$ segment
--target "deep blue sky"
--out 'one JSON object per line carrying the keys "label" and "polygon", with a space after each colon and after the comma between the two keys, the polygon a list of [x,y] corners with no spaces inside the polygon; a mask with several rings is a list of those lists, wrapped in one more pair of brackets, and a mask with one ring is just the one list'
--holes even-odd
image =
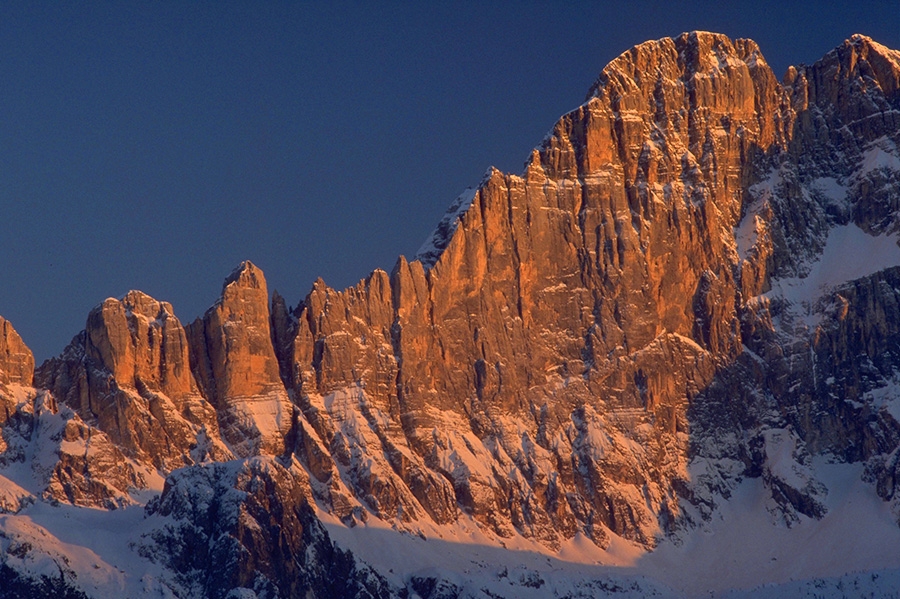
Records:
{"label": "deep blue sky", "polygon": [[854,32],[863,32],[892,47],[900,48],[900,0],[843,2],[741,2],[730,8],[717,3],[619,2],[382,3],[81,2],[2,2],[0,29],[0,315],[10,319],[40,361],[61,351],[97,303],[135,288],[172,303],[183,323],[193,320],[218,298],[223,278],[244,258],[263,268],[270,286],[296,305],[319,275],[335,288],[350,286],[376,268],[390,269],[399,254],[413,255],[456,194],[478,182],[489,165],[518,174],[526,157],[560,115],[577,106],[605,63],[636,43],[698,28],[755,39],[779,77],[789,64],[813,62]]}

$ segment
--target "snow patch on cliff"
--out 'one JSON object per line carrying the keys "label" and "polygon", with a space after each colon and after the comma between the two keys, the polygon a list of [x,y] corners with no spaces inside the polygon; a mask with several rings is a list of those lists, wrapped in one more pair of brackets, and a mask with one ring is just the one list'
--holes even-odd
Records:
{"label": "snow patch on cliff", "polygon": [[874,171],[884,170],[896,172],[900,172],[900,157],[898,157],[898,150],[894,141],[887,137],[881,137],[870,144],[863,154],[856,177],[863,177]]}
{"label": "snow patch on cliff", "polygon": [[457,227],[460,220],[470,207],[478,190],[474,188],[468,188],[459,195],[449,207],[446,213],[436,227],[416,253],[415,260],[420,261],[426,270],[434,266],[449,243]]}
{"label": "snow patch on cliff", "polygon": [[781,297],[796,305],[809,305],[828,291],[843,284],[900,264],[900,234],[871,236],[854,224],[842,226],[834,227],[829,233],[823,252],[815,262],[811,265],[807,276],[778,279],[772,279],[772,289],[765,295],[771,299]]}

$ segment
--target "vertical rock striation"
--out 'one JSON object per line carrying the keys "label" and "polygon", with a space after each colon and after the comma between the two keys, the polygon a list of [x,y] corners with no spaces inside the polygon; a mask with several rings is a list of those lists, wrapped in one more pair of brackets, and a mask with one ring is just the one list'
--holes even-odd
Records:
{"label": "vertical rock striation", "polygon": [[262,271],[249,262],[244,262],[226,278],[220,299],[202,318],[189,325],[191,364],[204,394],[217,410],[223,437],[236,455],[244,457],[263,452],[278,455],[284,452],[284,437],[290,429],[293,411],[279,373],[279,365],[274,352],[269,317],[267,286]]}
{"label": "vertical rock striation", "polygon": [[[281,309],[277,329],[297,331],[292,344],[280,341],[292,357],[282,368],[318,438],[349,476],[362,502],[380,514],[400,503],[405,513],[454,514],[455,503],[502,538],[517,533],[554,545],[580,530],[604,546],[611,531],[646,544],[655,542],[661,512],[678,512],[677,482],[687,479],[688,401],[711,382],[718,367],[741,353],[739,262],[733,231],[741,217],[746,186],[757,176],[754,160],[786,145],[791,133],[781,89],[754,43],[701,32],[639,45],[606,67],[582,107],[563,117],[531,157],[521,178],[491,170],[468,201],[462,197],[424,252],[423,262],[400,260],[389,278],[378,272],[357,287],[338,294],[318,283],[290,320]],[[368,457],[373,442],[384,449],[390,463],[359,472],[347,423],[366,422]],[[424,479],[426,488],[453,487],[432,496],[414,486]]]}
{"label": "vertical rock striation", "polygon": [[230,455],[218,439],[218,428],[215,410],[200,394],[190,370],[187,337],[170,304],[158,301],[138,291],[131,291],[120,300],[109,298],[89,313],[85,330],[76,336],[61,356],[47,361],[36,370],[35,385],[47,389],[75,410],[84,421],[102,430],[130,456],[167,471],[208,457],[226,458]]}
{"label": "vertical rock striation", "polygon": [[[43,472],[47,497],[91,505],[120,505],[141,479],[135,463],[173,474],[150,512],[173,521],[145,539],[147,555],[165,565],[192,591],[222,596],[236,589],[295,594],[324,581],[318,560],[360,576],[332,592],[393,593],[378,576],[331,547],[313,514],[321,509],[350,527],[378,517],[396,529],[424,535],[473,520],[496,543],[518,535],[555,550],[580,533],[606,548],[616,535],[649,548],[708,519],[744,478],[759,478],[772,519],[788,526],[825,516],[829,490],[817,474],[817,458],[864,464],[866,481],[900,516],[900,301],[900,53],[856,35],[811,66],[792,67],[779,84],[755,43],[702,31],[637,45],[605,67],[580,107],[562,117],[528,159],[521,177],[489,169],[478,187],[459,196],[419,254],[340,292],[319,281],[294,309],[275,292],[270,303],[262,270],[245,261],[225,280],[221,297],[201,318],[183,328],[168,305],[136,291],[98,306],[64,353],[37,368],[30,391],[32,358],[11,327],[0,318],[0,425],[27,421],[30,433],[8,444],[4,459],[24,461],[39,437],[55,447],[56,457]],[[110,471],[101,489],[97,472]]]}
{"label": "vertical rock striation", "polygon": [[34,374],[34,360],[32,352],[24,343],[11,324],[0,316],[0,385],[13,384],[31,386]]}
{"label": "vertical rock striation", "polygon": [[[604,546],[610,531],[647,545],[683,521],[685,501],[704,514],[706,479],[697,486],[688,468],[690,457],[704,455],[709,438],[777,424],[760,418],[766,408],[745,392],[744,417],[727,407],[726,423],[710,411],[752,366],[755,355],[769,356],[770,364],[753,374],[764,396],[811,406],[818,382],[801,377],[802,387],[781,387],[768,381],[787,366],[781,357],[803,352],[761,299],[777,277],[804,275],[823,249],[831,228],[851,221],[869,233],[892,231],[894,173],[861,171],[859,162],[879,136],[896,136],[897,56],[867,38],[858,35],[814,65],[790,71],[782,87],[753,42],[698,32],[638,45],[605,68],[582,106],[562,118],[531,156],[521,177],[490,170],[476,191],[459,197],[416,262],[400,259],[389,278],[382,272],[341,293],[318,284],[292,315],[280,300],[273,312],[282,376],[302,408],[299,459],[323,481],[333,480],[327,453],[356,499],[382,518],[397,513],[453,519],[454,503],[500,537],[518,533],[553,546],[580,530]],[[852,192],[838,202],[822,191],[821,170],[806,170],[811,160],[848,181]],[[746,462],[728,482],[766,468],[749,443],[729,448],[728,458]],[[776,422],[811,440],[815,427],[790,418]],[[774,496],[792,496],[776,479],[768,478]],[[837,449],[831,442],[814,445],[816,452]]]}

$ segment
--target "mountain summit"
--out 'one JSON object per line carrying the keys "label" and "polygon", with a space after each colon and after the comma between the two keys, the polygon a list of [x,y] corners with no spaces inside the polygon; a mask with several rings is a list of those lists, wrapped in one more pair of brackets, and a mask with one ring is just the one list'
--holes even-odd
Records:
{"label": "mountain summit", "polygon": [[479,186],[460,195],[411,263],[401,256],[391,273],[377,270],[354,287],[338,292],[319,280],[295,308],[268,290],[262,270],[246,261],[225,280],[220,300],[192,324],[181,325],[169,306],[138,291],[101,303],[63,353],[38,367],[8,322],[0,321],[0,575],[15,596],[37,596],[375,597],[688,596],[775,584],[783,594],[840,593],[848,585],[878,594],[900,583],[900,152],[900,53],[857,34],[810,66],[791,67],[780,83],[755,43],[705,31],[635,45],[603,69],[581,106],[562,117],[530,156],[520,176],[489,170]]}

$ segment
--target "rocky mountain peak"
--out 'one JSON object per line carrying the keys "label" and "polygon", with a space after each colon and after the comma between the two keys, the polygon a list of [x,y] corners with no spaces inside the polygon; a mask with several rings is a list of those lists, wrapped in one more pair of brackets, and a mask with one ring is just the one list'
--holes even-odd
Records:
{"label": "rocky mountain peak", "polygon": [[174,316],[174,312],[171,303],[157,300],[143,292],[138,290],[131,290],[120,299],[122,304],[129,312],[138,313],[147,318],[155,319],[170,316]]}
{"label": "rocky mountain peak", "polygon": [[232,285],[242,288],[266,290],[266,283],[263,271],[248,260],[240,263],[225,280],[223,286],[223,295],[225,289]]}
{"label": "rocky mountain peak", "polygon": [[802,111],[815,106],[824,118],[839,118],[846,124],[866,125],[860,121],[880,113],[900,110],[900,52],[888,48],[863,35],[856,34],[829,52],[811,66],[790,67],[784,78],[784,85],[788,88],[795,110]]}
{"label": "rocky mountain peak", "polygon": [[191,366],[205,396],[219,410],[223,437],[238,455],[252,455],[262,451],[278,455],[284,451],[284,436],[290,428],[292,409],[280,376],[271,330],[268,292],[263,271],[248,261],[244,261],[225,279],[221,297],[203,316],[187,327],[191,350]]}
{"label": "rocky mountain peak", "polygon": [[158,301],[141,291],[131,290],[121,300],[109,298],[89,313],[85,331],[87,336],[85,351],[115,378],[118,385],[133,388],[145,386],[150,390],[163,392],[176,399],[197,391],[193,385],[187,359],[188,355],[186,337],[179,321],[174,315],[171,303]]}
{"label": "rocky mountain peak", "polygon": [[[137,464],[99,494],[112,502],[142,483],[139,468],[168,474],[167,485],[147,509],[148,534],[134,545],[175,573],[176,594],[227,596],[252,583],[258,596],[295,596],[315,570],[326,572],[341,559],[346,580],[376,582],[381,596],[455,596],[463,592],[445,580],[397,574],[405,565],[392,563],[384,580],[350,569],[315,518],[321,517],[344,543],[356,543],[352,528],[379,534],[379,543],[354,545],[384,566],[383,548],[400,538],[452,550],[459,540],[478,538],[483,545],[609,557],[624,548],[633,553],[721,526],[742,505],[762,506],[753,525],[812,529],[842,503],[833,481],[854,479],[888,524],[900,514],[900,300],[900,200],[900,111],[896,108],[898,54],[857,35],[811,66],[795,67],[780,85],[754,42],[694,32],[637,45],[604,68],[586,102],[561,118],[534,152],[521,176],[490,169],[477,187],[460,194],[413,262],[401,256],[390,273],[379,270],[344,291],[330,288],[319,278],[293,311],[277,292],[270,303],[263,270],[245,261],[225,279],[220,298],[202,317],[183,328],[168,305],[137,291],[101,303],[65,352],[38,368],[29,402],[10,399],[2,405],[8,422],[30,422],[9,436],[23,457],[42,441],[34,414],[59,401],[58,433],[49,435],[61,467],[45,478],[52,497],[89,505],[95,474],[114,461]],[[492,588],[508,595],[512,577],[506,571]],[[24,349],[0,352],[3,373],[11,363]],[[87,443],[106,443],[102,458],[91,457]],[[3,333],[0,348],[18,347],[14,333]]]}
{"label": "rocky mountain peak", "polygon": [[871,72],[866,72],[865,75],[870,75],[878,81],[885,93],[889,95],[896,91],[896,81],[900,73],[900,51],[889,48],[862,34],[854,34],[840,46],[825,56],[823,60],[828,60],[833,53],[837,54],[843,63],[845,71],[853,72],[858,66],[860,61],[864,61],[871,66]]}
{"label": "rocky mountain peak", "polygon": [[733,41],[721,34],[699,31],[695,31],[672,38],[664,38],[639,44],[612,61],[604,68],[595,84],[588,93],[588,99],[603,94],[606,87],[612,84],[616,86],[619,93],[632,87],[652,89],[660,84],[661,80],[688,82],[693,79],[705,78],[724,79],[745,76],[744,69],[761,67],[766,64],[756,43],[751,40],[740,39]]}
{"label": "rocky mountain peak", "polygon": [[185,330],[173,312],[171,304],[159,301],[140,291],[132,290],[120,299],[108,298],[89,313],[84,331],[77,335],[61,355],[45,362],[35,371],[35,385],[50,391],[78,414],[83,421],[103,431],[127,455],[166,471],[209,455],[223,458],[229,455],[218,439],[218,426],[214,410],[200,394],[190,367],[188,339]]}
{"label": "rocky mountain peak", "polygon": [[0,316],[0,384],[15,384],[31,386],[34,374],[34,359],[31,350],[27,347],[10,322]]}

